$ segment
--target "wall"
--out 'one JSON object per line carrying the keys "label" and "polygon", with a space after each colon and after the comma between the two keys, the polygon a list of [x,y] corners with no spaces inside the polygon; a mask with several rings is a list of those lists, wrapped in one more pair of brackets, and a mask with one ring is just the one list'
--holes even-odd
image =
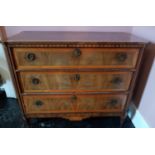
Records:
{"label": "wall", "polygon": [[11,97],[16,98],[15,89],[14,89],[10,74],[8,66],[5,55],[4,50],[2,44],[0,44],[0,72],[2,76],[2,78],[3,78],[5,82],[1,87],[1,88],[5,89],[7,96],[7,97]]}
{"label": "wall", "polygon": [[132,33],[136,35],[145,38],[143,39],[148,39],[150,41],[155,43],[155,26],[136,26],[132,28]]}
{"label": "wall", "polygon": [[[147,80],[146,85],[144,89],[143,95],[140,102],[139,107],[139,111],[150,127],[155,127],[155,101],[154,97],[155,91],[155,61],[154,61],[150,72]],[[155,43],[155,26],[153,27],[133,27],[132,33],[136,35],[144,38],[147,39],[153,43]],[[155,57],[155,47],[153,50],[154,55]],[[151,53],[146,53],[149,54]],[[147,52],[149,52],[148,50]],[[143,74],[142,76],[144,76]]]}

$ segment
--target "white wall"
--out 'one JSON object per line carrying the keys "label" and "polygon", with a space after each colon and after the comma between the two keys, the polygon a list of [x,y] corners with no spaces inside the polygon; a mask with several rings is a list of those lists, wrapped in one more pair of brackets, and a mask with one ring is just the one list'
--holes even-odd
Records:
{"label": "white wall", "polygon": [[[146,86],[145,87],[142,98],[140,103],[139,110],[139,111],[150,127],[155,127],[155,62],[154,62],[149,75]],[[155,43],[155,26],[151,27],[133,27],[132,33],[136,35],[144,38],[147,39],[153,43]]]}
{"label": "white wall", "polygon": [[0,44],[0,72],[2,76],[2,78],[3,78],[5,82],[1,87],[2,88],[4,88],[6,92],[7,96],[7,97],[11,97],[16,98],[15,89],[14,89],[10,74],[8,66],[5,55],[4,50],[2,44]]}
{"label": "white wall", "polygon": [[155,129],[155,60],[151,69],[151,71],[149,75],[149,77],[147,81],[147,83],[144,90],[142,98],[140,104],[139,108],[139,112],[140,112],[147,123],[150,127],[154,127]]}
{"label": "white wall", "polygon": [[155,42],[155,26],[134,26],[136,27],[132,27],[132,33],[145,39],[147,39],[152,42]]}

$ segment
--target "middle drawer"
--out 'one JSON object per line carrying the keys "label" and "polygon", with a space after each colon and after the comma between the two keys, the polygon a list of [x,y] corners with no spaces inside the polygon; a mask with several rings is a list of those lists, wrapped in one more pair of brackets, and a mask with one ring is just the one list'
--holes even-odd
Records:
{"label": "middle drawer", "polygon": [[22,88],[22,92],[30,93],[35,92],[86,92],[91,92],[116,91],[127,91],[129,88],[133,72],[20,72],[19,75],[19,79],[21,83]]}

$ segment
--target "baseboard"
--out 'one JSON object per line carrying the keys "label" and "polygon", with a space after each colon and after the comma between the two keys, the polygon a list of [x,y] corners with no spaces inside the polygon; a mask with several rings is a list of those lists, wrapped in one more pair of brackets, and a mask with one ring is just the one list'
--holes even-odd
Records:
{"label": "baseboard", "polygon": [[131,104],[128,114],[129,118],[131,119],[133,124],[134,124],[135,128],[150,128],[148,124],[147,124],[145,120],[139,111],[139,109],[138,111],[134,104]]}

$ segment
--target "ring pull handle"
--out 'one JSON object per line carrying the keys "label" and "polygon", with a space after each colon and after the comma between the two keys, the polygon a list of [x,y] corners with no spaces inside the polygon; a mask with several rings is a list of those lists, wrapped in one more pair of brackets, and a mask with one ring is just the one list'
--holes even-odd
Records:
{"label": "ring pull handle", "polygon": [[38,100],[34,103],[37,107],[41,107],[44,103],[42,101]]}
{"label": "ring pull handle", "polygon": [[34,85],[38,85],[40,82],[41,81],[37,78],[32,78],[32,84]]}
{"label": "ring pull handle", "polygon": [[110,101],[110,105],[115,106],[117,103],[118,105],[118,100],[116,99],[111,99]]}
{"label": "ring pull handle", "polygon": [[30,62],[34,61],[36,59],[36,55],[33,53],[30,53],[26,54],[26,55],[25,59]]}
{"label": "ring pull handle", "polygon": [[122,83],[123,81],[121,77],[116,77],[114,78],[113,78],[111,82],[114,84],[118,84],[118,85]]}
{"label": "ring pull handle", "polygon": [[124,62],[127,58],[127,53],[117,53],[116,55],[116,59],[120,62]]}

